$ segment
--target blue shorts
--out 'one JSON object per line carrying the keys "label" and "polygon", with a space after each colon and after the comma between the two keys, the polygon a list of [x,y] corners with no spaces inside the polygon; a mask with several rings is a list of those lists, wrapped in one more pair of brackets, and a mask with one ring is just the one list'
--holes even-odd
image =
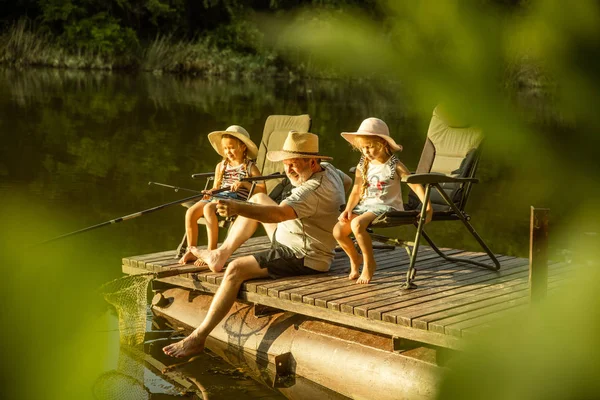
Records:
{"label": "blue shorts", "polygon": [[243,200],[238,194],[237,192],[225,191],[217,194],[208,199],[203,199],[199,201],[201,202],[208,203],[214,201],[214,200],[223,199]]}
{"label": "blue shorts", "polygon": [[213,196],[213,198],[219,199],[220,198],[224,199],[228,199],[241,200],[242,199],[238,194],[237,192],[228,191],[224,191]]}
{"label": "blue shorts", "polygon": [[379,216],[391,211],[397,211],[393,207],[379,204],[375,205],[369,205],[359,204],[352,210],[352,214],[361,215],[367,212],[371,212],[377,216]]}

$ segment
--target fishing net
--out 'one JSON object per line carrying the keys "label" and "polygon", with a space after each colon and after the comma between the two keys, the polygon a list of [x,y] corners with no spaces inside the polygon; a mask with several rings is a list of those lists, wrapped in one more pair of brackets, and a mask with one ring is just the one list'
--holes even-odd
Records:
{"label": "fishing net", "polygon": [[151,393],[144,383],[144,368],[143,361],[140,357],[121,346],[119,356],[117,369],[106,372],[99,376],[95,382],[92,389],[95,400],[145,400],[151,398]]}
{"label": "fishing net", "polygon": [[147,292],[149,283],[153,277],[152,273],[142,275],[131,275],[110,281],[101,286],[99,290],[107,302],[115,307],[118,316],[119,336],[121,344],[117,368],[104,373],[97,378],[92,389],[94,398],[100,400],[143,400],[151,398],[151,394],[144,382],[144,368],[143,361],[136,356],[135,348],[140,346],[144,341],[146,326]]}
{"label": "fishing net", "polygon": [[146,329],[146,318],[147,296],[148,284],[153,278],[153,274],[145,274],[141,275],[132,275],[113,280],[104,284],[100,289],[101,292],[108,303],[114,306],[117,312],[119,322],[120,342],[125,345],[136,346],[143,343]]}

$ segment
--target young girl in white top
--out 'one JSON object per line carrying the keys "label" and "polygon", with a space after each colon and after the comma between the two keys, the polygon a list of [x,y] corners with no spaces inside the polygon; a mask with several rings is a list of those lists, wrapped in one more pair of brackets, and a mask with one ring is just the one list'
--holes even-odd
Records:
{"label": "young girl in white top", "polygon": [[[349,279],[356,280],[360,284],[369,283],[376,269],[376,264],[373,254],[372,241],[366,230],[369,224],[378,216],[390,211],[403,211],[403,205],[400,182],[403,177],[410,174],[407,168],[396,157],[393,153],[402,150],[402,146],[398,145],[390,135],[389,130],[384,121],[376,118],[368,118],[362,122],[357,132],[346,132],[341,134],[353,147],[361,152],[362,156],[356,170],[354,185],[344,210],[338,218],[338,222],[334,228],[334,236],[342,248],[350,258],[351,268]],[[425,195],[423,187],[417,184],[408,184],[423,202]],[[362,253],[362,258],[354,246],[349,233],[353,233]],[[427,206],[426,223],[430,221],[432,216],[432,209],[430,201]],[[362,272],[359,276],[359,268],[362,263]]]}
{"label": "young girl in white top", "polygon": [[[191,252],[191,248],[197,244],[198,228],[197,220],[201,217],[205,218],[208,238],[207,249],[212,250],[216,249],[218,241],[218,219],[216,213],[216,202],[210,200],[221,198],[230,198],[242,200],[247,199],[251,186],[251,182],[241,182],[240,180],[246,177],[260,176],[260,172],[254,162],[258,152],[257,146],[253,143],[247,131],[242,126],[232,125],[224,131],[217,131],[209,133],[208,138],[212,146],[223,159],[216,165],[213,188],[207,192],[210,194],[187,210],[185,220],[188,249],[179,261],[180,265],[193,261],[197,265],[202,265],[201,261]],[[263,182],[256,185],[254,193],[267,192]],[[228,190],[212,196],[210,195],[215,189],[230,188]]]}

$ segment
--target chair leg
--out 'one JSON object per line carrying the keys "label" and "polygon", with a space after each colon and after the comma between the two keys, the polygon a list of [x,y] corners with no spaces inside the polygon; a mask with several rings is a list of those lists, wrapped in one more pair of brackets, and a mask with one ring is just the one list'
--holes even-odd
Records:
{"label": "chair leg", "polygon": [[187,250],[187,236],[184,232],[183,238],[181,242],[178,246],[176,250],[175,257],[173,258],[178,259],[179,259],[184,255]]}
{"label": "chair leg", "polygon": [[423,228],[425,224],[426,214],[426,208],[430,195],[430,185],[426,185],[425,192],[424,200],[422,204],[420,216],[419,217],[415,239],[411,254],[409,267],[406,276],[406,281],[401,286],[401,290],[408,290],[417,288],[416,284],[413,283],[417,271],[415,267],[419,246],[420,239],[423,232]]}
{"label": "chair leg", "polygon": [[438,184],[434,184],[439,193],[453,210],[457,216],[463,223],[467,229],[476,240],[488,256],[494,265],[492,265],[475,261],[458,257],[450,257],[441,252],[429,237],[423,232],[424,237],[437,254],[446,260],[453,261],[463,262],[483,267],[497,272],[500,268],[500,264],[496,257],[480,236],[478,234],[464,215],[450,199],[448,196]]}

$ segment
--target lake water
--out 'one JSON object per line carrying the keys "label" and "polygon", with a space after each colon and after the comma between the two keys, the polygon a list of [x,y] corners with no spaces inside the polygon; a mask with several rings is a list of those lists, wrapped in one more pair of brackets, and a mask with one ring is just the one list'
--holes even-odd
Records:
{"label": "lake water", "polygon": [[[359,158],[338,134],[356,129],[363,119],[372,115],[384,119],[397,141],[405,147],[399,158],[411,169],[416,167],[424,143],[428,120],[403,100],[401,84],[356,81],[214,81],[150,74],[127,75],[122,73],[46,70],[0,70],[0,195],[2,196],[3,237],[7,258],[11,254],[18,255],[6,262],[29,263],[7,274],[7,290],[25,289],[41,272],[44,282],[27,301],[36,301],[34,308],[42,320],[58,326],[88,322],[73,317],[85,315],[91,309],[90,318],[96,320],[104,315],[100,305],[84,306],[90,289],[121,275],[121,257],[175,249],[183,233],[184,208],[176,206],[135,219],[65,239],[50,249],[34,250],[29,258],[11,250],[187,196],[185,193],[147,184],[152,181],[197,189],[205,183],[190,179],[192,173],[212,171],[219,159],[206,139],[207,132],[222,130],[233,123],[244,126],[255,141],[259,141],[266,117],[272,114],[309,114],[312,116],[312,131],[320,135],[321,153],[334,157],[333,163],[344,171],[356,164]],[[475,187],[467,207],[473,217],[472,224],[496,253],[527,257],[530,205],[560,210],[553,214],[553,224],[560,226],[566,215],[561,212],[570,201],[568,194],[559,192],[551,179],[533,168],[524,179],[516,180],[522,166],[487,149],[479,170],[480,184]],[[476,244],[458,224],[439,224],[428,231],[442,246],[478,250]],[[239,380],[222,374],[234,391],[219,398],[240,398]],[[234,368],[207,356],[204,366],[211,364],[215,371]],[[554,257],[563,257],[567,244],[550,242]],[[38,323],[17,314],[23,326],[33,328]],[[118,353],[118,341],[106,347],[112,349],[108,358],[114,360]],[[67,292],[62,299],[56,299],[54,288],[61,285]],[[63,343],[61,334],[47,340]],[[52,320],[45,321],[52,305]],[[200,243],[204,243],[205,235],[200,229]],[[44,299],[47,310],[37,300]],[[158,383],[170,389],[170,383]],[[23,332],[24,341],[30,330]]]}

